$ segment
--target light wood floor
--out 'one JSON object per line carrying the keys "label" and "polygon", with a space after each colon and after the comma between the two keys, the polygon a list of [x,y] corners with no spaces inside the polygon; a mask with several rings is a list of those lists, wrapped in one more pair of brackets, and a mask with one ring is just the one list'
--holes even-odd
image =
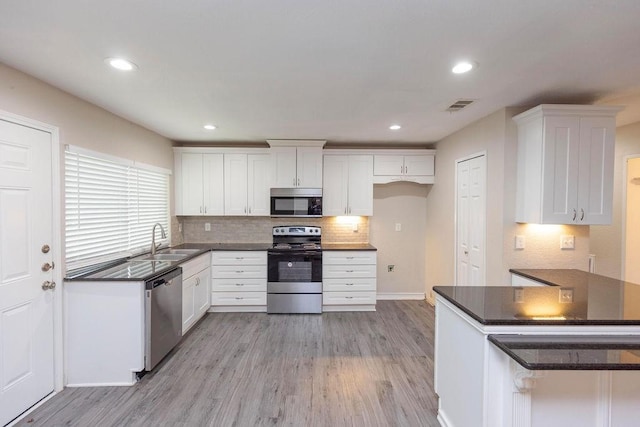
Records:
{"label": "light wood floor", "polygon": [[254,426],[274,425],[301,426],[438,426],[436,419],[437,402],[433,389],[433,353],[434,309],[423,301],[379,301],[376,313],[325,313],[321,315],[273,315],[250,313],[209,313],[167,358],[153,372],[131,387],[67,388],[22,420],[19,426]]}

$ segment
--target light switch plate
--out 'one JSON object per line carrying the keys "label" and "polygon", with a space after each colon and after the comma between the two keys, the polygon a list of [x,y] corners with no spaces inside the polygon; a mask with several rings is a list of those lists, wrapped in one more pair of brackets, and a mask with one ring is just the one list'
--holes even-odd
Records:
{"label": "light switch plate", "polygon": [[516,235],[515,238],[515,249],[517,249],[521,250],[525,248],[525,236],[523,235]]}
{"label": "light switch plate", "polygon": [[205,231],[211,231],[211,224],[209,223],[205,223]]}

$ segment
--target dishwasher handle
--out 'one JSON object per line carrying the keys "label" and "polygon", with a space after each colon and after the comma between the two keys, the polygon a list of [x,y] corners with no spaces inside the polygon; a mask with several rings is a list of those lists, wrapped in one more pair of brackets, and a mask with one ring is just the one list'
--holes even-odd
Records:
{"label": "dishwasher handle", "polygon": [[161,276],[150,280],[146,282],[146,289],[149,290],[153,289],[162,285],[171,285],[173,280],[178,277],[182,275],[182,267],[178,267],[175,269],[165,273]]}

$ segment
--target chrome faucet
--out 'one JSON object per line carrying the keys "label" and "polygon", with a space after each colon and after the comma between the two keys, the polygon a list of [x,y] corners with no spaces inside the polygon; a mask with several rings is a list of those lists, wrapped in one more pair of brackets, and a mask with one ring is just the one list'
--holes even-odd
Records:
{"label": "chrome faucet", "polygon": [[161,232],[161,238],[164,239],[167,237],[164,229],[160,223],[156,223],[153,227],[152,232],[151,254],[151,255],[155,255],[157,247],[161,245],[159,243],[156,247],[155,240],[155,234],[156,226],[160,226]]}

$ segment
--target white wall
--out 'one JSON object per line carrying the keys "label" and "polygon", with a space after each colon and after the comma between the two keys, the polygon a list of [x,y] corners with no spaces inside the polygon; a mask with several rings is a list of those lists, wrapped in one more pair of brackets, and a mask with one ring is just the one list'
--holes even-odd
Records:
{"label": "white wall", "polygon": [[[172,141],[119,117],[30,76],[0,63],[0,110],[43,122],[59,128],[60,154],[61,163],[60,170],[63,175],[64,145],[69,144],[83,147],[93,150],[173,170],[173,162]],[[63,200],[60,205],[64,207]],[[60,217],[64,219],[63,212]]]}
{"label": "white wall", "polygon": [[[467,126],[437,143],[436,182],[427,198],[426,261],[427,266],[426,287],[428,298],[434,285],[454,285],[455,193],[455,160],[480,152],[486,152],[487,158],[486,285],[505,285],[510,283],[508,269],[513,268],[572,268],[587,269],[589,249],[589,227],[583,226],[541,227],[515,223],[516,160],[517,156],[517,129],[511,117],[525,110],[521,107],[500,110]],[[560,234],[572,234],[576,236],[576,249],[571,251],[561,250],[559,244]],[[514,250],[514,239],[516,234],[523,234],[527,243],[524,250]]]}
{"label": "white wall", "polygon": [[[370,218],[369,242],[377,248],[377,288],[378,294],[402,294],[406,297],[422,295],[424,298],[426,269],[425,257],[426,249],[425,245],[426,227],[429,220],[426,213],[427,195],[434,186],[403,182],[374,185],[374,216]],[[387,265],[395,265],[394,272],[388,272]],[[401,231],[394,231],[397,223],[401,224]]]}

